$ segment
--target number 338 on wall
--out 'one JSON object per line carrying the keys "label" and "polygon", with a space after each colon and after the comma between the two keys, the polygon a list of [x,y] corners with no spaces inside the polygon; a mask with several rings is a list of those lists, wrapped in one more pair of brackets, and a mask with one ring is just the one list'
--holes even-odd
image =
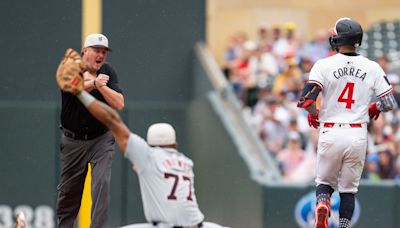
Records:
{"label": "number 338 on wall", "polygon": [[14,227],[16,215],[21,211],[24,213],[26,219],[27,227],[30,228],[55,228],[54,216],[54,212],[52,208],[48,206],[44,205],[39,205],[34,209],[28,205],[18,205],[13,209],[7,205],[0,205],[0,228],[10,228]]}

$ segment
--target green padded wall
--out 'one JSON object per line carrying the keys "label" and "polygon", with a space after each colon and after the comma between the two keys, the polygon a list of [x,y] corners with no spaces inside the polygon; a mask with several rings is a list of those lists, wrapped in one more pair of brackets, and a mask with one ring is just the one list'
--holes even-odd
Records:
{"label": "green padded wall", "polygon": [[46,0],[36,1],[0,0],[0,20],[2,23],[0,27],[0,47],[2,51],[1,57],[3,77],[0,83],[0,100],[15,100],[57,101],[60,99],[58,90],[54,84],[54,74],[57,68],[59,62],[67,47],[71,47],[79,50],[81,47],[81,1],[63,1]]}
{"label": "green padded wall", "polygon": [[[56,122],[57,116],[56,107],[54,103],[34,102],[0,102],[0,124],[1,128],[0,147],[0,178],[2,187],[0,189],[0,204],[2,208],[0,211],[0,224],[7,225],[10,218],[6,211],[10,210],[13,212],[21,206],[25,205],[28,211],[32,216],[29,222],[33,224],[42,220],[54,222],[54,209],[56,197],[56,191],[58,172],[57,142],[58,142]],[[45,215],[35,215],[39,206],[48,208]]]}
{"label": "green padded wall", "polygon": [[109,38],[113,51],[110,55],[110,61],[117,69],[121,79],[121,84],[124,89],[126,97],[131,101],[186,102],[190,100],[192,81],[191,68],[194,56],[192,47],[196,41],[205,40],[205,0],[200,0],[137,0],[133,1],[104,1],[103,10],[103,31]]}
{"label": "green padded wall", "polygon": [[[351,227],[358,228],[372,228],[376,227],[395,228],[400,227],[399,208],[400,188],[399,183],[389,181],[385,182],[372,183],[364,182],[360,185],[359,191],[356,196],[360,205],[359,210],[359,214],[357,222]],[[264,203],[263,216],[264,220],[263,225],[264,228],[274,227],[287,228],[300,226],[296,221],[296,206],[304,196],[310,194],[314,196],[315,187],[311,185],[278,185],[264,187],[263,193],[264,199]],[[339,219],[333,215],[331,219]],[[307,209],[305,206],[303,209]]]}

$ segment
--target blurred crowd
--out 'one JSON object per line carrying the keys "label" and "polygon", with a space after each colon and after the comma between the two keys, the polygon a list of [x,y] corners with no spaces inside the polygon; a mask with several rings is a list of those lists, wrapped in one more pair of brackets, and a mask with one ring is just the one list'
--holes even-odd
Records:
{"label": "blurred crowd", "polygon": [[[328,31],[320,30],[316,32],[313,40],[307,42],[298,31],[296,24],[291,21],[283,25],[268,27],[263,26],[258,29],[256,40],[250,40],[245,33],[239,32],[229,38],[225,52],[225,64],[224,73],[242,104],[244,117],[259,136],[267,150],[276,160],[285,180],[291,182],[309,182],[314,180],[318,130],[308,127],[307,112],[296,107],[299,96],[310,71],[313,65],[317,60],[333,54],[328,42]],[[395,179],[400,181],[400,113],[398,109],[392,112],[381,114],[379,118],[369,124],[369,140],[363,178],[375,181],[386,179]],[[400,105],[400,76],[389,70],[390,60],[383,54],[375,59],[385,71],[389,80],[393,86],[396,99]]]}

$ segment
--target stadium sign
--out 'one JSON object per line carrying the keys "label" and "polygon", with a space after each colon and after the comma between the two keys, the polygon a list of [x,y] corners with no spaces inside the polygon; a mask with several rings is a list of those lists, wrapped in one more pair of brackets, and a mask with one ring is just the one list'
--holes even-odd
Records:
{"label": "stadium sign", "polygon": [[[303,196],[297,203],[295,209],[295,219],[298,225],[303,228],[308,228],[313,227],[314,223],[315,213],[315,209],[316,201],[315,192],[313,191]],[[339,224],[339,215],[340,197],[338,193],[334,192],[331,198],[331,215],[329,219],[329,228],[337,228]],[[358,220],[360,216],[360,204],[357,198],[355,200],[355,208],[352,219],[350,225],[353,226]]]}

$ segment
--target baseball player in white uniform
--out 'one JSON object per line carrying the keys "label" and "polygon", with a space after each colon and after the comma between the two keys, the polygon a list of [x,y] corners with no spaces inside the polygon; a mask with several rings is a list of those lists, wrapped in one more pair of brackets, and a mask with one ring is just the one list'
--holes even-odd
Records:
{"label": "baseball player in white uniform", "polygon": [[93,116],[108,127],[112,131],[117,143],[123,152],[125,157],[131,161],[138,175],[146,220],[149,223],[124,226],[124,228],[144,228],[148,227],[171,228],[194,228],[198,227],[209,228],[220,228],[221,226],[214,223],[204,222],[204,216],[198,206],[194,190],[194,183],[193,162],[183,154],[177,151],[177,147],[175,131],[171,125],[164,123],[158,123],[149,127],[147,135],[147,142],[137,135],[131,132],[124,123],[117,112],[105,104],[97,100],[91,95],[84,90],[78,93],[77,97]]}
{"label": "baseball player in white uniform", "polygon": [[[337,54],[317,61],[310,72],[309,79],[304,88],[297,107],[307,109],[309,125],[315,128],[320,127],[316,172],[316,194],[317,200],[316,211],[315,228],[328,228],[328,221],[330,210],[330,197],[335,190],[339,191],[341,200],[339,212],[339,227],[349,227],[354,209],[354,197],[357,192],[366,154],[367,144],[367,125],[370,119],[377,119],[380,113],[394,109],[396,105],[392,92],[392,87],[389,83],[382,68],[376,63],[356,53],[356,48],[361,45],[363,31],[359,23],[349,18],[340,18],[331,30],[332,35],[329,39],[332,48]],[[322,104],[319,111],[316,106],[315,102],[320,92],[322,92]],[[370,104],[373,94],[377,96],[377,101]]]}

